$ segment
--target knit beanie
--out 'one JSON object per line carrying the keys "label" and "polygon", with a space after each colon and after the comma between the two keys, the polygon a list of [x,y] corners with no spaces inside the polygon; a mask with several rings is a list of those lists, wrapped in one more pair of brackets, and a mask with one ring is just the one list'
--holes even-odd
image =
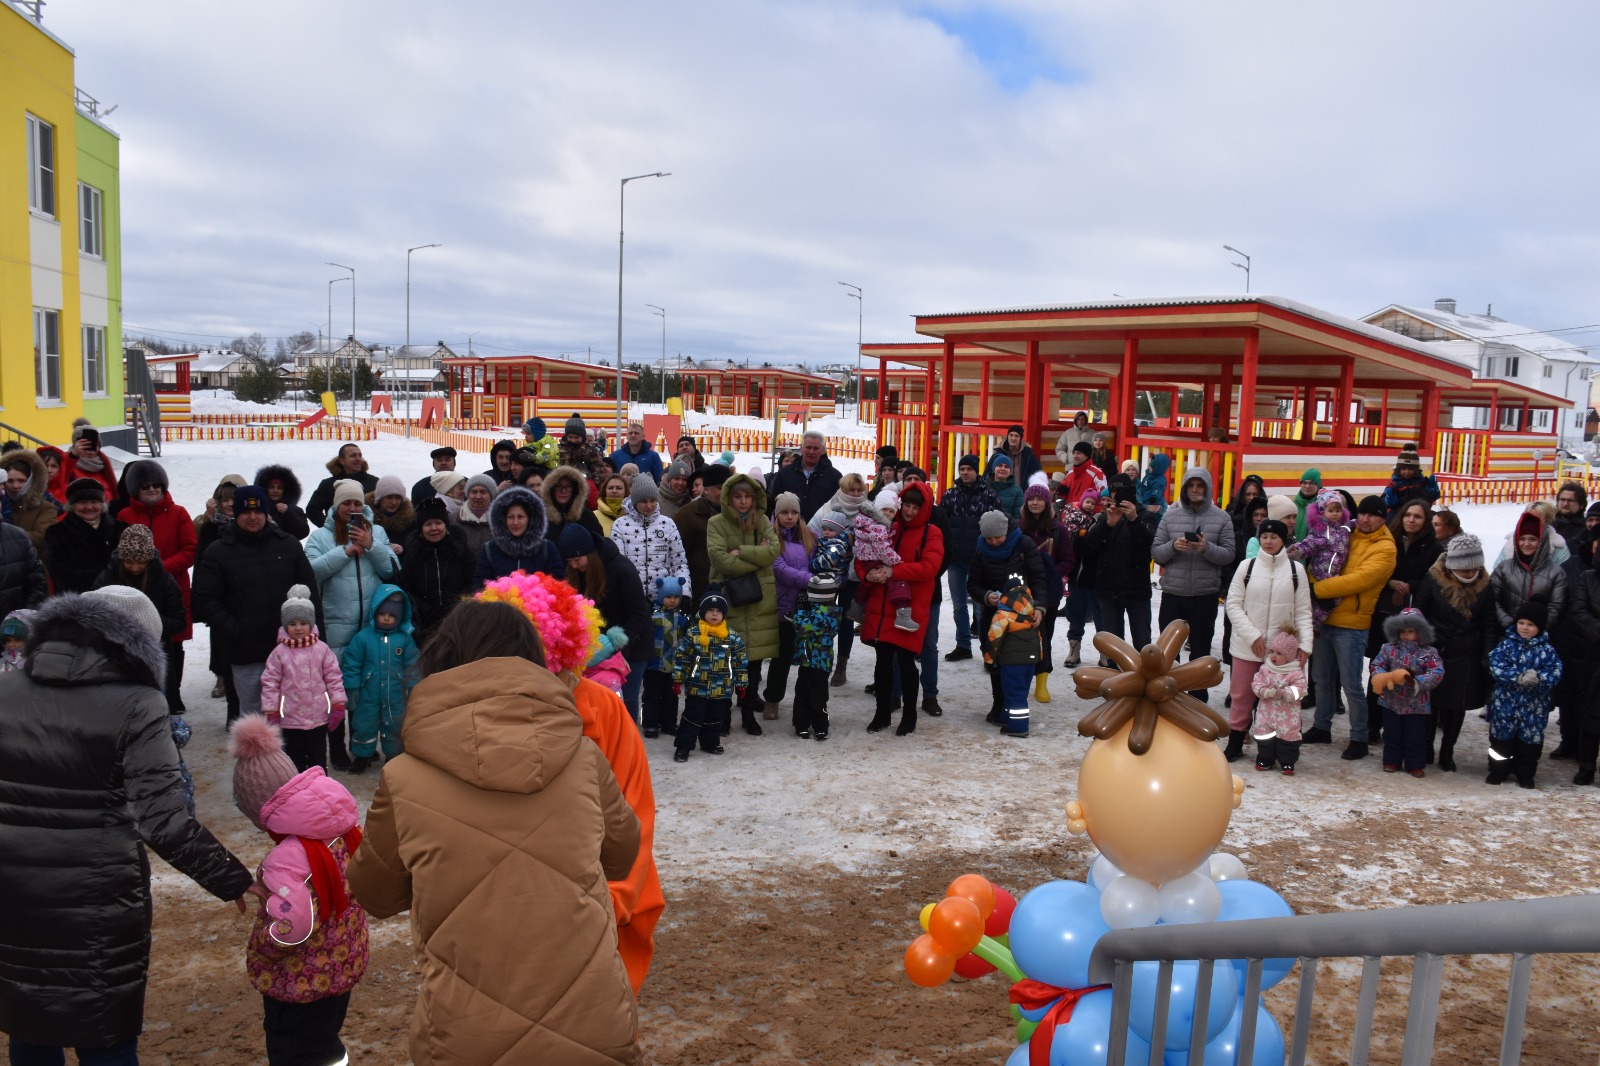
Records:
{"label": "knit beanie", "polygon": [[1140,469],[1137,461],[1131,459],[1125,461],[1120,468],[1121,473],[1127,474],[1136,479],[1140,476]]}
{"label": "knit beanie", "polygon": [[408,497],[404,484],[396,475],[384,475],[378,479],[373,492],[373,501],[380,501],[389,496],[399,496],[403,498]]}
{"label": "knit beanie", "polygon": [[692,477],[693,471],[688,463],[679,459],[673,461],[667,468],[663,477],[663,481],[669,481],[676,477],[682,477],[687,480]]}
{"label": "knit beanie", "polygon": [[887,486],[879,492],[872,502],[879,511],[887,517],[891,517],[899,511],[901,505],[900,492],[892,486]]}
{"label": "knit beanie", "polygon": [[707,611],[714,609],[721,611],[725,617],[729,609],[729,604],[723,593],[720,585],[711,584],[701,598],[698,607],[698,616],[704,618]]}
{"label": "knit beanie", "polygon": [[898,453],[895,446],[886,444],[878,448],[875,453],[877,459],[882,460],[892,460],[898,458]]}
{"label": "knit beanie", "polygon": [[66,501],[69,506],[81,502],[92,500],[104,503],[105,499],[105,493],[104,488],[98,480],[85,477],[80,477],[73,480],[68,486],[66,492]]}
{"label": "knit beanie", "polygon": [[1381,498],[1376,495],[1368,495],[1361,500],[1357,510],[1358,515],[1374,515],[1380,517],[1387,517],[1387,510]]}
{"label": "knit beanie", "polygon": [[980,535],[985,538],[1003,537],[1009,534],[1009,521],[1007,516],[1004,512],[997,510],[991,510],[986,512],[980,517],[979,524]]}
{"label": "knit beanie", "polygon": [[562,527],[558,543],[562,560],[588,555],[595,551],[595,542],[590,532],[581,525],[574,522],[566,522]]}
{"label": "knit beanie", "polygon": [[1484,564],[1484,556],[1480,539],[1475,535],[1463,532],[1450,538],[1445,551],[1446,567],[1451,570],[1472,570],[1481,569]]}
{"label": "knit beanie", "polygon": [[160,558],[150,527],[135,524],[125,528],[120,537],[114,553],[117,559],[127,562],[149,562]]}
{"label": "knit beanie", "polygon": [[471,490],[476,487],[482,487],[486,489],[492,499],[497,493],[499,484],[493,478],[485,474],[477,474],[467,479],[467,491],[470,495]]}
{"label": "knit beanie", "polygon": [[1090,443],[1085,441],[1079,441],[1074,444],[1072,449],[1075,454],[1080,454],[1086,457],[1092,456],[1093,449]]}
{"label": "knit beanie", "polygon": [[[457,485],[467,481],[466,475],[456,471],[440,471],[430,476],[429,481],[430,487],[441,496],[448,495]],[[375,495],[375,499],[382,499],[381,495]],[[378,486],[382,487],[381,479]]]}
{"label": "knit beanie", "polygon": [[364,503],[364,492],[360,482],[352,479],[342,479],[335,482],[330,510],[337,510],[342,503],[353,500],[359,503]]}
{"label": "knit beanie", "polygon": [[1024,493],[1024,503],[1036,498],[1049,502],[1050,498],[1049,482],[1047,477],[1041,472],[1037,472],[1030,477],[1028,486]]}
{"label": "knit beanie", "polygon": [[1529,621],[1536,625],[1542,634],[1548,627],[1548,609],[1544,603],[1529,599],[1516,612],[1514,621]]}
{"label": "knit beanie", "polygon": [[1586,512],[1586,518],[1600,518],[1600,501],[1590,504]]}
{"label": "knit beanie", "polygon": [[403,619],[405,615],[405,609],[406,599],[404,593],[397,591],[388,596],[375,607],[373,611],[374,618],[380,614],[389,614],[398,619]]}
{"label": "knit beanie", "polygon": [[843,511],[831,509],[821,513],[818,520],[819,526],[832,526],[837,532],[843,532],[851,528],[851,520]]}
{"label": "knit beanie", "polygon": [[448,524],[450,517],[450,509],[442,497],[436,496],[425,501],[415,508],[415,516],[418,528],[430,521],[436,520]]}
{"label": "knit beanie", "polygon": [[654,578],[654,603],[659,607],[667,597],[681,597],[683,592],[681,579],[673,575],[669,575]]}
{"label": "knit beanie", "polygon": [[525,436],[535,441],[541,440],[548,435],[546,424],[542,419],[535,417],[527,420],[522,426]]}
{"label": "knit beanie", "polygon": [[243,476],[236,474],[228,474],[218,484],[211,498],[219,501],[233,498],[235,490],[246,485],[246,480]]}
{"label": "knit beanie", "polygon": [[642,474],[635,475],[630,488],[630,497],[636,508],[641,502],[652,501],[659,501],[659,490],[654,480],[647,474]]}
{"label": "knit beanie", "polygon": [[29,609],[20,608],[8,613],[0,624],[0,639],[21,639],[26,640],[30,633],[34,611]]}
{"label": "knit beanie", "polygon": [[1267,511],[1270,518],[1286,522],[1297,517],[1298,510],[1293,497],[1282,495],[1273,495],[1267,498]]}
{"label": "knit beanie", "polygon": [[725,468],[731,469],[736,459],[735,453],[731,451],[723,451],[717,459],[717,463]]}
{"label": "knit beanie", "polygon": [[759,465],[753,465],[746,470],[746,475],[752,479],[758,481],[763,481],[764,474]]}
{"label": "knit beanie", "polygon": [[696,472],[705,487],[721,487],[731,475],[731,471],[726,465],[719,463],[714,463]]}
{"label": "knit beanie", "polygon": [[1268,534],[1275,534],[1286,544],[1290,541],[1288,526],[1283,520],[1268,518],[1257,527],[1257,537]]}
{"label": "knit beanie", "polygon": [[1020,435],[1024,435],[1024,429],[1022,425],[1018,424],[1013,424],[1008,429],[1008,435],[1012,432],[1018,433]]}
{"label": "knit beanie", "polygon": [[238,718],[230,730],[228,749],[235,762],[233,776],[233,794],[236,806],[254,826],[261,828],[260,816],[262,808],[291,780],[297,776],[296,768],[283,748],[281,731],[260,714],[248,714]]}
{"label": "knit beanie", "polygon": [[1301,474],[1301,482],[1309,481],[1314,483],[1320,488],[1322,484],[1322,477],[1319,469],[1313,468],[1308,468]]}
{"label": "knit beanie", "polygon": [[801,512],[800,503],[797,494],[785,491],[777,495],[773,509],[774,515],[787,511]]}
{"label": "knit beanie", "polygon": [[1268,654],[1276,652],[1291,660],[1295,659],[1299,650],[1299,639],[1295,632],[1287,630],[1280,630],[1271,637],[1267,643]]}
{"label": "knit beanie", "polygon": [[1519,516],[1515,528],[1515,536],[1518,540],[1525,535],[1542,538],[1544,531],[1544,523],[1538,514],[1528,511]]}
{"label": "knit beanie", "polygon": [[586,427],[584,422],[579,413],[575,412],[566,421],[564,425],[564,433],[569,434],[576,433],[580,435],[586,435]]}
{"label": "knit beanie", "polygon": [[978,455],[969,453],[961,457],[958,463],[958,469],[965,467],[970,467],[976,471],[981,470],[981,465]]}
{"label": "knit beanie", "polygon": [[280,610],[280,621],[285,626],[291,622],[297,621],[315,624],[315,607],[311,599],[310,589],[304,584],[295,584],[289,588],[284,602]]}
{"label": "knit beanie", "polygon": [[156,639],[160,639],[163,627],[161,616],[152,601],[140,590],[124,585],[108,585],[82,595],[85,599],[95,598],[113,606],[139,623]]}
{"label": "knit beanie", "polygon": [[991,467],[998,478],[1001,467],[1005,468],[1007,472],[1006,476],[1009,477],[1012,469],[1012,463],[1010,458],[1003,455],[995,457],[992,462]]}
{"label": "knit beanie", "polygon": [[[270,507],[270,501],[264,490],[257,486],[251,485],[237,487],[233,492],[234,514],[236,518],[247,512],[252,511],[267,513]],[[350,484],[358,484],[354,482],[346,482]]]}
{"label": "knit beanie", "polygon": [[81,439],[88,439],[97,451],[100,446],[100,440],[98,430],[93,427],[86,418],[80,418],[74,421],[71,438],[74,443]]}
{"label": "knit beanie", "polygon": [[1396,466],[1414,466],[1420,468],[1421,460],[1415,444],[1405,444],[1396,458]]}

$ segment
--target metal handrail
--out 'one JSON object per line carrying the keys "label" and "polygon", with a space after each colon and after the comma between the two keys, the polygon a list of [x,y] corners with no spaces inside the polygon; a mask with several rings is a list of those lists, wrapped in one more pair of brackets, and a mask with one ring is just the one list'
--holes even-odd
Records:
{"label": "metal handrail", "polygon": [[[1366,1063],[1381,961],[1384,956],[1413,956],[1414,966],[1402,1064],[1420,1066],[1431,1061],[1444,956],[1484,954],[1513,956],[1500,1063],[1519,1063],[1533,955],[1600,953],[1600,894],[1557,898],[1427,906],[1216,923],[1115,930],[1100,937],[1089,961],[1089,983],[1114,986],[1108,1062],[1125,1064],[1134,962],[1160,962],[1156,988],[1169,988],[1173,962],[1198,959],[1196,1022],[1191,1037],[1189,1062],[1200,1063],[1205,1041],[1204,1019],[1216,960],[1248,959],[1243,1003],[1254,1004],[1259,996],[1264,959],[1298,958],[1302,971],[1289,1062],[1298,1066],[1305,1061],[1318,961],[1326,957],[1362,957],[1364,962],[1350,1062]],[[1239,1066],[1251,1066],[1256,1014],[1246,1009],[1241,1020]],[[1155,1031],[1164,1033],[1170,1004],[1164,998],[1156,1003]],[[1153,1043],[1151,1064],[1161,1063],[1161,1041]]]}
{"label": "metal handrail", "polygon": [[0,428],[14,435],[18,438],[32,442],[37,447],[42,447],[49,446],[49,442],[34,436],[16,427],[2,421],[0,421]]}

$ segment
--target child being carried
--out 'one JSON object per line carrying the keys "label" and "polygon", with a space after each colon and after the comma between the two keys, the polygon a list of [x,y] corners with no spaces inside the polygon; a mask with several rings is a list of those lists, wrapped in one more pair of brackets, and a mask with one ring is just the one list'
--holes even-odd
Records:
{"label": "child being carried", "polygon": [[[902,561],[892,542],[891,525],[899,506],[899,495],[890,487],[880,492],[873,504],[863,504],[854,521],[854,560],[890,567],[898,566]],[[895,615],[894,627],[911,633],[921,628],[912,616],[910,586],[909,582],[891,577],[885,584],[886,595]],[[856,624],[864,621],[866,604],[875,587],[871,584],[863,582],[856,588],[854,600],[844,616]]]}

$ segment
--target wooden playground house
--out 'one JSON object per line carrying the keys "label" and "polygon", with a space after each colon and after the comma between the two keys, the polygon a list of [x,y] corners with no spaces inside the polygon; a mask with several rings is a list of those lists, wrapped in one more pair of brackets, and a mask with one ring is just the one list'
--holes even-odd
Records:
{"label": "wooden playground house", "polygon": [[[1154,452],[1168,452],[1176,467],[1207,466],[1224,498],[1244,472],[1261,475],[1271,490],[1288,490],[1307,466],[1320,468],[1326,482],[1357,492],[1378,490],[1388,482],[1400,446],[1415,443],[1429,472],[1465,479],[1534,478],[1554,472],[1556,433],[1530,431],[1539,412],[1565,410],[1568,401],[1507,381],[1480,378],[1425,343],[1275,296],[1233,296],[1125,301],[916,316],[917,331],[934,342],[863,346],[863,356],[877,361],[880,395],[894,398],[898,381],[906,384],[900,412],[888,404],[878,422],[879,440],[940,471],[952,471],[961,453],[989,454],[1013,424],[1020,425],[1047,469],[1058,467],[1054,442],[1093,391],[1106,390],[1106,417],[1095,426],[1113,434],[1117,453],[1145,464]],[[1141,394],[1165,393],[1174,412],[1185,389],[1201,396],[1200,414],[1144,420]],[[1461,408],[1489,409],[1491,430],[1454,429],[1452,413]],[[921,372],[921,396],[933,396],[934,404],[912,402],[910,384]]]}
{"label": "wooden playground house", "polygon": [[191,403],[193,366],[200,359],[197,352],[162,354],[149,349],[143,349],[146,364],[155,393],[162,425],[189,424],[193,419]]}
{"label": "wooden playground house", "polygon": [[[580,360],[540,355],[451,356],[440,360],[449,393],[448,414],[453,424],[486,427],[517,427],[535,415],[558,428],[575,410],[594,426],[614,433],[617,368]],[[623,388],[638,379],[634,371],[622,370]]]}
{"label": "wooden playground house", "polygon": [[749,416],[770,420],[777,414],[801,407],[806,409],[802,422],[834,414],[838,384],[834,379],[789,368],[769,366],[751,367],[726,363],[696,364],[687,361],[677,370],[684,408],[699,411],[710,409],[716,415]]}

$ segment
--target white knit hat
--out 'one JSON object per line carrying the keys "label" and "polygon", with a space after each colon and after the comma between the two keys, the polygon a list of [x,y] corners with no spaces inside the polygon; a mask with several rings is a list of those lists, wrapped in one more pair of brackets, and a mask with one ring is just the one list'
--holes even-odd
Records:
{"label": "white knit hat", "polygon": [[336,509],[344,502],[348,500],[364,503],[364,491],[360,482],[352,479],[342,479],[335,482],[333,489],[332,509]]}
{"label": "white knit hat", "polygon": [[161,616],[152,601],[143,593],[133,587],[121,585],[109,585],[83,594],[85,598],[96,598],[114,606],[140,623],[155,639],[160,640],[163,626]]}

